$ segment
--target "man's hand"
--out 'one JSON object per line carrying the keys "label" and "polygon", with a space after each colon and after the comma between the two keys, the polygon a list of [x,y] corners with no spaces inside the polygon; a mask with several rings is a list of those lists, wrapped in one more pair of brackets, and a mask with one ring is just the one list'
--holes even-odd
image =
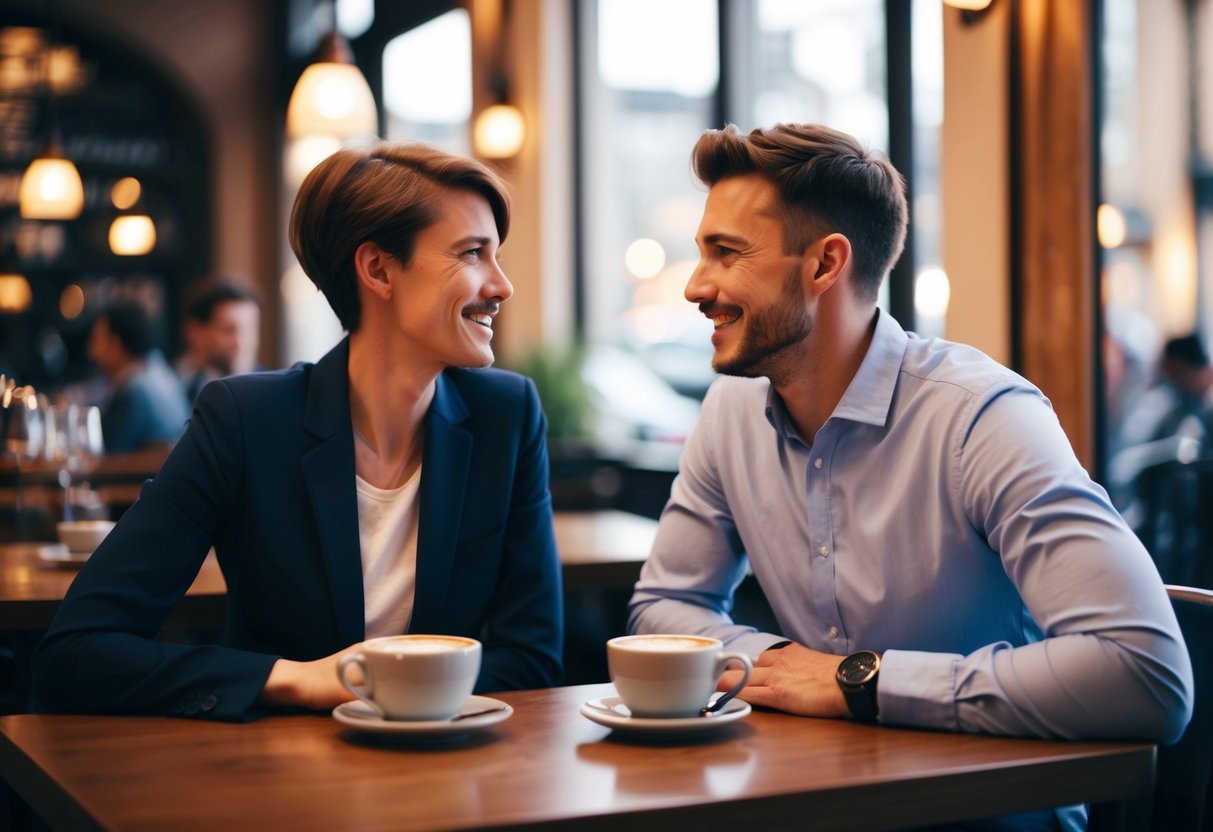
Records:
{"label": "man's hand", "polygon": [[[280,659],[274,664],[261,693],[260,699],[263,704],[280,707],[292,706],[321,711],[330,710],[338,705],[355,698],[341,682],[338,676],[338,663],[346,655],[358,652],[362,646],[358,643],[340,652],[318,660],[303,662]],[[349,670],[352,682],[361,683],[361,674],[356,666]]]}
{"label": "man's hand", "polygon": [[[792,642],[783,648],[765,650],[754,663],[754,669],[746,686],[737,694],[740,698],[753,705],[768,707],[800,715],[819,717],[847,717],[850,713],[835,677],[838,666],[845,657],[815,651]],[[741,677],[741,671],[729,671],[719,680],[718,689],[724,691],[731,689]]]}

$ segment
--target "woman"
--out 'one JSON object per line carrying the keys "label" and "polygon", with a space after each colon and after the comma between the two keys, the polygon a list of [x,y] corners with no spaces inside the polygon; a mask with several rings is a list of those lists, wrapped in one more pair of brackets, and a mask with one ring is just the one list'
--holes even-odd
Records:
{"label": "woman", "polygon": [[[350,334],[314,366],[221,379],[203,388],[188,430],[153,481],[81,571],[34,660],[39,707],[58,711],[172,713],[219,719],[251,719],[279,706],[326,710],[352,698],[336,677],[337,662],[365,638],[403,632],[449,633],[480,638],[485,645],[477,691],[549,686],[559,678],[562,626],[559,568],[552,529],[544,419],[533,384],[514,374],[489,369],[493,321],[513,289],[496,260],[510,220],[504,186],[484,165],[422,146],[384,145],[339,151],[305,179],[292,211],[290,237],[297,258]],[[228,622],[219,645],[196,646],[159,643],[152,639],[213,545],[228,585]]]}

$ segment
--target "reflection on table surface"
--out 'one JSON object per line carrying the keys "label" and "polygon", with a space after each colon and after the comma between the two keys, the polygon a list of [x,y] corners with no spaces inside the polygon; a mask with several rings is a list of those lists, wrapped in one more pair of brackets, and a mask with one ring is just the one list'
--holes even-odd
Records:
{"label": "reflection on table surface", "polygon": [[224,724],[156,717],[11,716],[0,718],[0,772],[52,827],[86,821],[108,829],[211,829],[238,817],[243,828],[378,829],[475,828],[554,823],[563,828],[669,828],[677,824],[702,824],[707,828],[801,827],[810,818],[814,829],[880,830],[999,814],[1052,805],[1122,800],[1149,794],[1155,749],[1147,743],[1066,743],[906,730],[758,711],[702,740],[641,741],[618,735],[578,714],[581,702],[615,693],[609,684],[498,694],[516,709],[511,719],[454,743],[411,746],[351,732],[326,715],[270,717],[251,724]]}

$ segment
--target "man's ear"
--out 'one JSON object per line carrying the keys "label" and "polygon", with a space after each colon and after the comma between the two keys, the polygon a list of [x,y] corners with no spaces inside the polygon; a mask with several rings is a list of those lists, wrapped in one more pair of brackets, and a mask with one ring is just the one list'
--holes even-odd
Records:
{"label": "man's ear", "polygon": [[820,295],[833,286],[844,274],[849,273],[852,255],[851,245],[847,237],[839,233],[831,233],[815,241],[804,254],[803,265],[805,271],[803,275],[805,288],[814,295]]}
{"label": "man's ear", "polygon": [[354,255],[354,261],[358,282],[370,291],[383,299],[390,299],[392,292],[388,271],[389,260],[392,256],[373,241],[365,241],[357,248]]}

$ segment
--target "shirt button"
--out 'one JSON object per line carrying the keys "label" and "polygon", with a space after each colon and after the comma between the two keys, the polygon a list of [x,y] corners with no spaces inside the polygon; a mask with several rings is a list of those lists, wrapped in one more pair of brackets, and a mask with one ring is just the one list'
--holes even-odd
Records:
{"label": "shirt button", "polygon": [[829,546],[824,545],[819,548],[819,553],[822,558],[824,558],[828,556],[830,552]]}
{"label": "shirt button", "polygon": [[828,638],[833,639],[837,638],[839,634],[838,628],[833,626],[832,626],[827,630],[826,634]]}
{"label": "shirt button", "polygon": [[818,470],[822,468],[823,462],[821,458],[817,458],[814,462],[814,467]]}

